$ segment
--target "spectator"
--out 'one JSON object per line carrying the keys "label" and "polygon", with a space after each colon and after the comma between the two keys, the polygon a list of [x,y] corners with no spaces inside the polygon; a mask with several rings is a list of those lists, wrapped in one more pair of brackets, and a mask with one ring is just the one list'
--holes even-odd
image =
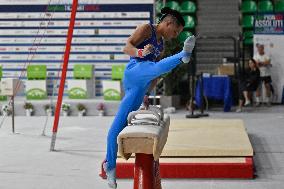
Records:
{"label": "spectator", "polygon": [[250,59],[249,62],[249,67],[243,75],[243,78],[241,79],[240,86],[240,92],[239,107],[237,110],[237,112],[241,112],[242,111],[243,103],[245,107],[251,105],[251,100],[250,100],[252,96],[252,92],[256,91],[259,85],[260,77],[260,72],[256,64],[256,62],[254,59]]}
{"label": "spectator", "polygon": [[260,104],[261,88],[263,83],[264,83],[265,89],[265,95],[264,102],[268,103],[266,104],[269,105],[270,105],[271,87],[271,81],[272,83],[271,75],[271,71],[270,69],[272,66],[270,57],[266,54],[265,53],[263,44],[258,44],[256,45],[257,49],[257,53],[254,56],[254,58],[260,71],[260,82],[256,92],[256,105],[259,106]]}

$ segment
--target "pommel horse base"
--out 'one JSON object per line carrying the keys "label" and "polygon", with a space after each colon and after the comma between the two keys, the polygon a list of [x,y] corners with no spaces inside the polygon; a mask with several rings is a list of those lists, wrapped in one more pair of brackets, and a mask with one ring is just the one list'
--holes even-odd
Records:
{"label": "pommel horse base", "polygon": [[119,134],[118,139],[118,147],[120,156],[127,160],[130,158],[133,153],[135,153],[134,176],[134,189],[161,189],[161,184],[159,170],[159,158],[162,152],[167,140],[169,128],[170,120],[168,116],[164,117],[163,112],[159,108],[151,107],[149,110],[142,110],[131,112],[128,117],[128,126]]}
{"label": "pommel horse base", "polygon": [[[171,121],[167,142],[159,159],[160,175],[161,178],[207,178],[211,179],[215,178],[220,179],[250,179],[254,178],[254,169],[253,158],[254,152],[242,120],[234,119],[207,119],[193,120],[177,119]],[[135,161],[132,156],[127,162],[124,158],[117,158],[117,178],[125,179],[128,178],[134,178],[133,170]]]}

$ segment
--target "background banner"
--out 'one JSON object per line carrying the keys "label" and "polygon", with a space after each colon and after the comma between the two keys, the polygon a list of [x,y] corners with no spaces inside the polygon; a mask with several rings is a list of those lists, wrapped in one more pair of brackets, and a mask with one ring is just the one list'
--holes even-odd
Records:
{"label": "background banner", "polygon": [[254,33],[257,34],[284,34],[283,25],[283,20],[284,14],[265,14],[261,15],[257,15],[255,16],[254,29]]}
{"label": "background banner", "polygon": [[[71,6],[72,0],[0,0],[0,64],[3,70],[3,78],[19,78],[21,71],[25,70],[24,65],[31,64],[43,64],[47,66],[47,78],[48,82],[47,91],[50,96],[54,87],[56,96],[58,87],[53,81],[58,79],[57,77],[62,61],[62,56],[64,52],[67,32],[69,23]],[[112,65],[119,65],[128,63],[130,57],[122,52],[127,39],[135,29],[137,25],[153,22],[154,0],[79,0],[78,10],[76,18],[71,51],[67,74],[67,79],[73,79],[73,66],[77,64],[89,64],[94,66],[94,81],[93,92],[94,96],[102,96],[102,80],[111,80],[111,75]],[[26,74],[20,78],[25,82]]]}

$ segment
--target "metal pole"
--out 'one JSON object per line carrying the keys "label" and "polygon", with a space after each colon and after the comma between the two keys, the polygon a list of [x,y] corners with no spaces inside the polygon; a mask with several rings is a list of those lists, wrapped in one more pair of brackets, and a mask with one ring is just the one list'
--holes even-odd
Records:
{"label": "metal pole", "polygon": [[11,96],[12,111],[12,132],[15,133],[15,127],[14,114],[15,109],[14,108],[14,95]]}
{"label": "metal pole", "polygon": [[198,77],[197,81],[200,81],[200,86],[199,91],[200,89],[201,103],[200,110],[200,114],[203,114],[204,112],[204,103],[203,98],[204,100],[203,87],[203,74],[201,71],[200,77]]}
{"label": "metal pole", "polygon": [[237,76],[237,42],[235,38],[233,38],[234,48],[234,74],[236,78]]}
{"label": "metal pole", "polygon": [[[208,113],[204,113],[204,85],[203,76],[203,72],[201,72],[200,79],[200,87],[201,103],[200,110],[200,114],[197,114],[201,117],[206,117],[210,115]],[[199,79],[198,80],[199,82]]]}
{"label": "metal pole", "polygon": [[159,171],[159,163],[154,161],[153,154],[149,154],[137,153],[135,156],[134,175],[134,189],[161,189],[161,183]]}
{"label": "metal pole", "polygon": [[[190,98],[190,102],[189,106],[191,109],[191,114],[186,115],[186,118],[199,118],[199,116],[194,114],[194,103],[195,87],[195,83],[196,67],[196,62],[195,60],[191,60],[188,64],[188,76],[189,82]],[[194,53],[193,55],[195,55]],[[195,51],[194,52],[195,54]]]}
{"label": "metal pole", "polygon": [[57,131],[58,129],[58,125],[60,113],[61,106],[63,93],[64,91],[64,86],[66,78],[66,74],[68,65],[69,57],[71,48],[71,44],[73,35],[73,31],[75,23],[76,14],[77,10],[78,0],[73,0],[71,16],[68,30],[67,39],[65,50],[63,66],[62,71],[61,79],[60,83],[59,90],[56,107],[55,114],[54,118],[53,131],[51,142],[50,151],[54,151],[55,144]]}
{"label": "metal pole", "polygon": [[157,87],[155,85],[153,92],[153,105],[156,105],[157,104],[157,100],[156,97],[157,99],[156,93]]}

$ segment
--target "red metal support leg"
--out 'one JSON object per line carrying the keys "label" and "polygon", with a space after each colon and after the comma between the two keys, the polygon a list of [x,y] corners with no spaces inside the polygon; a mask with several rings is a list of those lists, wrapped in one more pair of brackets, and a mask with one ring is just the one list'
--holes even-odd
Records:
{"label": "red metal support leg", "polygon": [[160,168],[159,161],[154,161],[154,180],[155,178],[154,183],[154,189],[162,189],[161,182],[160,172]]}
{"label": "red metal support leg", "polygon": [[161,189],[161,185],[159,171],[159,165],[158,161],[155,162],[152,154],[143,154],[140,153],[136,154],[136,155],[134,171],[134,189]]}

